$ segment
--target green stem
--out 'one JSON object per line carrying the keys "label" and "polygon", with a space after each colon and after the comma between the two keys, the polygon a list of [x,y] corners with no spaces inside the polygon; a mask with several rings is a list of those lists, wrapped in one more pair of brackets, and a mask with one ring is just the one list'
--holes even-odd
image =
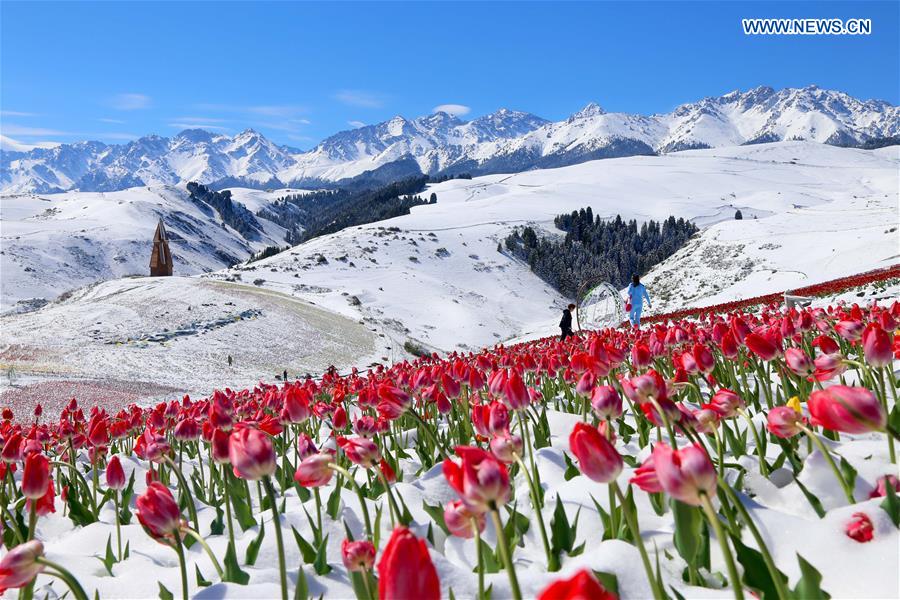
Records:
{"label": "green stem", "polygon": [[[367,536],[369,540],[373,540],[373,535],[369,513],[364,494],[358,484],[349,472],[342,467],[332,463],[329,468],[341,474],[350,482],[357,494],[362,509]],[[389,502],[389,508],[391,512],[392,524],[395,523],[394,519],[393,506]]]}
{"label": "green stem", "polygon": [[[223,492],[225,504],[229,541],[232,547],[236,549],[234,535],[233,522],[229,484],[228,480],[229,474],[229,470],[226,465],[222,465],[222,474]],[[211,468],[211,480],[212,478],[212,466]]]}
{"label": "green stem", "polygon": [[205,550],[211,561],[221,580],[224,579],[224,572],[214,553],[204,539],[195,531],[189,528],[185,527],[182,528],[182,532],[187,534],[194,538],[203,548]]}
{"label": "green stem", "polygon": [[288,600],[288,590],[283,540],[279,515],[277,505],[277,497],[269,476],[265,476],[262,480],[270,501],[271,509],[273,517],[273,525],[275,530],[279,564],[281,589],[282,593],[282,600]]}
{"label": "green stem", "polygon": [[548,564],[548,571],[553,572],[558,571],[560,567],[557,557],[553,554],[551,550],[541,509],[540,500],[536,486],[524,462],[517,454],[515,456],[516,461],[525,478],[529,488],[533,507],[536,516],[543,545]]}
{"label": "green stem", "polygon": [[710,499],[705,493],[701,492],[700,495],[702,506],[707,518],[714,530],[725,560],[735,600],[743,600],[744,596],[741,581],[736,568],[735,562],[717,514]]}
{"label": "green stem", "polygon": [[733,489],[720,477],[718,482],[719,486],[726,494],[749,529],[757,544],[773,583],[777,595],[779,600],[788,600],[790,597],[790,593],[786,586],[781,574],[777,568],[771,555],[759,531],[746,508],[742,503]]}
{"label": "green stem", "polygon": [[175,474],[183,493],[187,495],[187,505],[190,519],[193,524],[196,531],[200,531],[199,521],[192,494],[186,480],[180,470],[171,458],[165,456],[165,462],[170,466],[170,470]]}
{"label": "green stem", "polygon": [[116,523],[117,543],[117,557],[118,561],[122,561],[122,544],[120,518],[120,508],[119,491],[115,489],[114,493],[115,519]]}
{"label": "green stem", "polygon": [[522,596],[512,559],[508,541],[503,526],[502,520],[496,503],[492,501],[490,504],[490,510],[491,516],[497,535],[502,559],[509,579],[511,590],[513,600],[522,600]]}
{"label": "green stem", "polygon": [[75,600],[88,600],[88,596],[78,581],[71,572],[60,565],[41,556],[36,558],[35,562],[42,564],[55,572],[47,572],[47,574],[55,576],[64,581],[71,591]]}
{"label": "green stem", "polygon": [[174,548],[178,556],[179,562],[182,586],[182,594],[183,600],[188,600],[189,592],[185,558],[182,543],[182,539],[179,532],[177,530],[173,532],[175,539]]}
{"label": "green stem", "polygon": [[438,438],[435,432],[431,428],[413,408],[409,407],[406,411],[411,414],[420,425],[435,444],[443,460],[449,457],[449,456],[442,442]]}
{"label": "green stem", "polygon": [[627,501],[621,490],[616,482],[613,481],[608,484],[619,499],[623,514],[639,553],[655,600],[666,600],[665,593],[660,588],[642,539],[637,521],[634,514],[627,507]]}
{"label": "green stem", "polygon": [[763,476],[764,477],[768,478],[769,474],[768,466],[766,461],[765,454],[761,439],[750,416],[743,409],[739,409],[737,412],[746,420],[754,439],[757,454],[760,464],[760,471]]}
{"label": "green stem", "polygon": [[484,568],[482,550],[482,543],[480,533],[477,522],[474,518],[471,520],[471,524],[474,535],[476,546],[476,550],[478,569],[478,600],[485,600],[484,587]]}
{"label": "green stem", "polygon": [[834,461],[829,451],[815,433],[803,425],[799,425],[799,428],[804,431],[826,460],[842,488],[849,503],[854,505],[856,501],[853,495],[853,491]]}

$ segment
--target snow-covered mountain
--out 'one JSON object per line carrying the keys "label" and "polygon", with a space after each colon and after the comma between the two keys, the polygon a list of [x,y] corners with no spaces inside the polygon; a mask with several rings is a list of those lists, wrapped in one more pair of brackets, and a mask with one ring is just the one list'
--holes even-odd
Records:
{"label": "snow-covered mountain", "polygon": [[186,130],[171,138],[151,135],[121,146],[89,141],[23,151],[0,151],[0,192],[111,191],[142,185],[169,185],[197,181],[217,188],[239,186],[262,188],[319,184],[385,172],[388,178],[421,173],[506,173],[574,164],[596,159],[788,140],[807,140],[841,146],[861,146],[900,136],[900,108],[883,101],[856,99],[844,93],[811,86],[777,91],[765,86],[681,105],[670,113],[649,116],[606,112],[593,103],[562,121],[550,122],[531,114],[504,109],[468,122],[442,112],[410,120],[400,116],[381,123],[341,132],[322,141],[310,151],[302,152],[275,144],[251,129],[232,137],[200,130]]}

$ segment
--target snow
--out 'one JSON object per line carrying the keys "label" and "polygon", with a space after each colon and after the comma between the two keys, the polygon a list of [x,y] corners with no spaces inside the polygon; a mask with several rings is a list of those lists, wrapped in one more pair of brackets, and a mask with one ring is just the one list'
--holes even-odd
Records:
{"label": "snow", "polygon": [[215,387],[250,388],[261,379],[272,380],[286,368],[290,377],[320,374],[332,364],[344,372],[351,366],[365,367],[390,356],[384,342],[370,328],[294,298],[255,286],[182,277],[133,277],[97,284],[32,313],[0,315],[0,364],[19,373],[38,376],[21,382],[20,391],[5,382],[4,403],[17,398],[39,400],[40,390],[30,391],[39,381],[57,379],[81,381],[97,386],[118,386],[122,382],[145,382],[148,390],[138,398],[144,402],[160,397],[169,398],[185,393],[208,395]]}
{"label": "snow", "polygon": [[269,245],[284,245],[285,230],[276,224],[260,219],[264,229],[258,239],[248,240],[228,227],[223,227],[218,216],[207,214],[189,199],[184,189],[165,186],[135,188],[118,192],[70,192],[59,194],[28,194],[3,196],[0,205],[2,255],[0,259],[0,310],[8,310],[21,300],[32,298],[51,299],[66,291],[101,280],[148,273],[153,236],[159,217],[165,218],[177,275],[189,275],[216,270],[248,257],[253,253]]}
{"label": "snow", "polygon": [[[216,278],[259,272],[264,286],[301,297],[348,316],[375,321],[401,345],[405,339],[438,350],[475,349],[531,332],[552,332],[565,299],[533,275],[526,266],[496,248],[514,227],[530,224],[554,234],[553,217],[591,205],[596,216],[662,220],[670,215],[694,219],[705,230],[684,250],[653,270],[646,279],[656,312],[762,294],[869,270],[896,262],[899,234],[891,225],[898,223],[898,147],[869,151],[833,147],[807,142],[782,143],[680,152],[656,157],[634,157],[594,161],[564,168],[447,181],[428,188],[438,196],[438,204],[414,207],[411,214],[318,238],[258,263],[206,276]],[[732,220],[737,207],[745,214],[742,221]],[[344,294],[359,298],[359,306],[351,305]]]}

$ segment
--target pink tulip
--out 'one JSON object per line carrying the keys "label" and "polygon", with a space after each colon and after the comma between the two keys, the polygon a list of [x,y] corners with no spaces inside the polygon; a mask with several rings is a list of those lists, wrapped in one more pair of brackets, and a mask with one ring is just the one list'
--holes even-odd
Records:
{"label": "pink tulip", "polygon": [[784,354],[785,362],[789,370],[801,377],[808,377],[814,372],[815,368],[813,362],[803,350],[791,347],[787,349]]}
{"label": "pink tulip", "polygon": [[647,493],[658,493],[663,491],[656,473],[653,454],[651,454],[642,464],[634,473],[629,483],[635,485]]}
{"label": "pink tulip", "polygon": [[523,448],[523,442],[521,437],[509,434],[504,434],[493,438],[490,443],[490,449],[494,456],[505,463],[510,463],[515,462],[517,458],[522,456]]}
{"label": "pink tulip", "polygon": [[32,582],[44,569],[44,565],[38,563],[37,559],[43,556],[44,551],[43,544],[36,540],[31,540],[14,547],[0,559],[0,590],[21,588]]}
{"label": "pink tulip", "polygon": [[376,549],[372,543],[364,540],[360,541],[352,541],[345,539],[342,543],[341,549],[342,561],[347,570],[351,572],[364,572],[370,570],[374,564],[376,555]]}
{"label": "pink tulip", "polygon": [[738,394],[731,390],[723,388],[719,390],[714,394],[709,403],[704,405],[703,408],[707,408],[713,411],[722,418],[725,419],[734,417],[744,404],[742,400]]}
{"label": "pink tulip", "polygon": [[328,484],[332,478],[333,472],[330,467],[334,463],[332,456],[326,453],[318,453],[307,457],[301,461],[297,468],[293,479],[300,485],[304,487],[320,487]]}
{"label": "pink tulip", "polygon": [[583,474],[592,480],[601,483],[608,483],[614,481],[623,468],[622,458],[609,441],[601,435],[598,429],[580,421],[575,426],[569,437],[570,448],[577,459],[579,468]]}
{"label": "pink tulip", "polygon": [[106,468],[105,476],[108,489],[121,490],[125,487],[126,481],[125,474],[118,456],[113,456],[109,461]]}
{"label": "pink tulip", "polygon": [[887,422],[887,416],[883,407],[872,392],[864,388],[835,385],[823,390],[814,391],[809,397],[808,406],[813,424],[829,429],[849,433],[861,433],[884,430]]}
{"label": "pink tulip", "polygon": [[342,449],[347,457],[355,464],[368,468],[375,466],[381,459],[381,453],[375,442],[370,439],[365,437],[358,436],[356,437],[337,437],[337,445]]}
{"label": "pink tulip", "polygon": [[601,420],[614,419],[621,416],[623,408],[622,400],[615,388],[608,385],[595,387],[591,395],[591,404],[594,411]]}
{"label": "pink tulip", "polygon": [[800,427],[804,420],[801,414],[792,408],[785,406],[780,406],[770,410],[767,416],[767,429],[774,435],[780,438],[789,438],[798,434],[802,431]]}
{"label": "pink tulip", "polygon": [[508,500],[510,492],[509,475],[505,466],[490,454],[478,448],[458,446],[456,452],[459,462],[449,458],[443,461],[443,473],[448,482],[466,503],[475,510],[484,512],[492,507],[505,504]]}
{"label": "pink tulip", "polygon": [[660,442],[655,445],[653,452],[655,468],[660,484],[666,493],[678,500],[691,505],[698,506],[702,504],[701,497],[705,496],[711,498],[715,496],[717,483],[715,468],[704,450],[698,445],[694,444],[675,451],[665,444]]}
{"label": "pink tulip", "polygon": [[230,437],[229,458],[236,476],[248,480],[258,480],[274,473],[276,466],[276,460],[273,445],[268,435],[260,430],[248,428],[234,430]]}
{"label": "pink tulip", "polygon": [[866,327],[862,336],[862,340],[864,355],[867,362],[874,367],[887,367],[893,364],[892,340],[890,335],[878,325],[873,323]]}
{"label": "pink tulip", "polygon": [[456,500],[447,504],[444,510],[444,520],[450,533],[455,536],[466,539],[474,537],[475,532],[472,526],[477,527],[479,533],[484,531],[486,521],[484,513],[473,511],[466,503],[461,500]]}

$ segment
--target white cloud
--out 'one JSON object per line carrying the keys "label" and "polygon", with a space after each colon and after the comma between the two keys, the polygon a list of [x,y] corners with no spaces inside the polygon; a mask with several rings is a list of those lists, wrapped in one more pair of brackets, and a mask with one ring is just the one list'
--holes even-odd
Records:
{"label": "white cloud", "polygon": [[4,135],[0,135],[0,149],[7,151],[27,152],[36,148],[51,148],[60,145],[60,142],[48,141],[43,141],[32,144],[27,144],[6,136]]}
{"label": "white cloud", "polygon": [[38,136],[47,136],[70,135],[68,132],[43,128],[21,126],[10,123],[3,123],[0,129],[4,135],[7,135],[33,137]]}
{"label": "white cloud", "polygon": [[18,111],[5,110],[0,111],[0,116],[9,117],[35,117],[40,115],[35,113]]}
{"label": "white cloud", "polygon": [[115,96],[111,99],[110,104],[114,109],[126,111],[144,109],[151,107],[151,98],[146,95],[138,93],[123,93]]}
{"label": "white cloud", "polygon": [[190,129],[200,129],[218,131],[227,132],[225,131],[230,131],[227,127],[211,124],[207,122],[189,122],[174,122],[168,123],[168,126],[181,130]]}
{"label": "white cloud", "polygon": [[384,98],[379,94],[357,90],[342,90],[334,95],[334,99],[346,105],[369,108],[378,108],[384,106]]}
{"label": "white cloud", "polygon": [[97,121],[106,123],[115,124],[123,124],[126,122],[125,121],[117,119],[107,118],[98,118]]}
{"label": "white cloud", "polygon": [[469,113],[472,109],[468,106],[459,104],[444,104],[434,107],[433,113],[442,112],[455,116],[463,116]]}
{"label": "white cloud", "polygon": [[348,124],[349,125],[355,128],[358,128],[363,127],[366,125],[364,122],[356,120],[351,120],[347,122]]}

